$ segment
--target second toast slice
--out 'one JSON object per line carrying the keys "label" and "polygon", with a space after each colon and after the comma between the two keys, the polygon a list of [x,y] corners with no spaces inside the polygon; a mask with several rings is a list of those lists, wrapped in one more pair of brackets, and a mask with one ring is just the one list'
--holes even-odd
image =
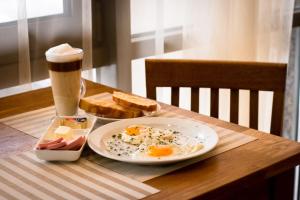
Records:
{"label": "second toast slice", "polygon": [[138,109],[150,112],[156,111],[158,106],[157,102],[153,100],[149,99],[134,95],[131,95],[126,93],[114,91],[112,97],[113,99],[117,104],[125,107]]}
{"label": "second toast slice", "polygon": [[95,96],[94,96],[83,98],[80,101],[79,107],[87,112],[92,113],[93,113],[102,117],[115,118],[121,119],[124,118],[132,118],[139,117],[143,116],[143,112],[141,110],[132,108],[125,108],[117,104],[112,100],[111,96],[108,98],[101,98],[101,97],[97,95]]}

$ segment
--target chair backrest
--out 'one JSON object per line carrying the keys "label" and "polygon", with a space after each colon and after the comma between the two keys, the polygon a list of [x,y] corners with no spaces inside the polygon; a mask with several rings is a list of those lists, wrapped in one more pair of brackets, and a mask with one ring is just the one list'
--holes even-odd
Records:
{"label": "chair backrest", "polygon": [[283,116],[284,95],[286,75],[286,64],[278,63],[247,62],[225,61],[184,60],[173,59],[146,59],[146,80],[147,98],[156,99],[156,87],[171,87],[171,104],[175,106],[179,106],[179,87],[191,87],[191,110],[199,113],[199,88],[211,88],[211,116],[218,118],[219,102],[219,88],[225,88],[230,89],[230,122],[238,123],[239,89],[250,90],[250,128],[258,129],[258,91],[274,91],[271,122],[271,134],[281,135]]}

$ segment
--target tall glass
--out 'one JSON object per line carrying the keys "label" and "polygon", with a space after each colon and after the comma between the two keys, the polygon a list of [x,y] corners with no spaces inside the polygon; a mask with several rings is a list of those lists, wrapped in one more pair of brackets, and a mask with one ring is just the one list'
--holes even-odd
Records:
{"label": "tall glass", "polygon": [[83,51],[77,48],[73,48],[67,44],[63,44],[50,49],[46,52],[46,56],[51,82],[53,96],[57,115],[60,116],[70,116],[78,114],[78,108],[80,97],[84,95],[85,91],[84,83],[81,79],[81,74]]}

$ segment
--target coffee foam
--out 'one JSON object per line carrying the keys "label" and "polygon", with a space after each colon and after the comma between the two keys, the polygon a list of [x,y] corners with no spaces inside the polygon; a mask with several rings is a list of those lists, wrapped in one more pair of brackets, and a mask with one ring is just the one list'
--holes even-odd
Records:
{"label": "coffee foam", "polygon": [[83,58],[83,53],[82,49],[76,48],[71,47],[69,44],[65,43],[66,44],[63,44],[53,47],[46,51],[46,53],[45,53],[47,61],[52,62],[60,63],[69,62],[80,60]]}

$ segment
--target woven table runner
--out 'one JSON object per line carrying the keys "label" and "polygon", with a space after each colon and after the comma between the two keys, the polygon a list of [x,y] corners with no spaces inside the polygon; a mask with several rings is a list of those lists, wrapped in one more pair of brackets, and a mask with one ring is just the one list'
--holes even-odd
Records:
{"label": "woven table runner", "polygon": [[[112,170],[115,172],[142,182],[162,175],[189,165],[233,149],[250,142],[256,140],[256,138],[211,124],[198,121],[197,122],[208,126],[216,131],[219,137],[219,142],[215,149],[204,155],[196,158],[170,165],[154,166],[144,166],[125,163],[105,158],[96,154],[88,157],[88,160],[98,164],[105,168]],[[34,137],[39,138],[47,128],[55,114],[55,109],[53,105],[45,108],[20,114],[1,119],[0,122],[33,136]],[[167,117],[188,118],[179,114],[179,113],[162,110],[158,116],[163,117]],[[100,121],[94,126],[96,128],[106,123],[105,121]],[[107,94],[100,94],[99,97],[107,98]],[[192,117],[187,119],[194,120]],[[82,111],[78,112],[82,114]]]}

